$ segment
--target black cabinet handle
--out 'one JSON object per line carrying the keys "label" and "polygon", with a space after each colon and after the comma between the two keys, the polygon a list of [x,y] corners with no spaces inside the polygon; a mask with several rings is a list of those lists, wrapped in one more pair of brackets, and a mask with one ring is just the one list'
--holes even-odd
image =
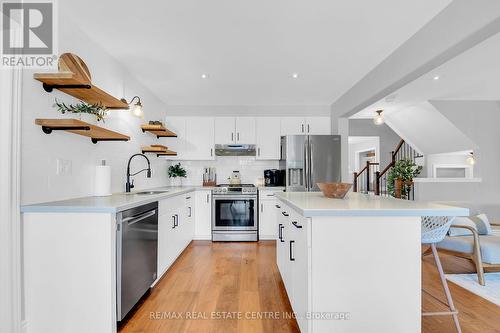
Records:
{"label": "black cabinet handle", "polygon": [[297,224],[299,223],[296,221],[292,221],[292,224],[297,228],[302,228],[302,226]]}
{"label": "black cabinet handle", "polygon": [[285,212],[282,212],[282,216],[283,214],[286,218],[287,216],[288,218],[289,214]]}
{"label": "black cabinet handle", "polygon": [[174,216],[175,216],[175,222],[176,220],[175,225],[176,227],[179,226],[179,217],[176,213]]}
{"label": "black cabinet handle", "polygon": [[283,232],[284,226],[281,224],[279,224],[279,236],[280,242],[285,242],[283,238]]}
{"label": "black cabinet handle", "polygon": [[176,226],[176,220],[175,215],[172,215],[173,220],[173,224],[172,228],[173,230]]}
{"label": "black cabinet handle", "polygon": [[189,210],[188,217],[192,217],[192,207],[188,207]]}
{"label": "black cabinet handle", "polygon": [[290,240],[289,243],[289,257],[290,261],[295,261],[295,258],[293,256],[292,244],[296,243],[295,242],[294,240]]}
{"label": "black cabinet handle", "polygon": [[282,207],[278,205],[276,205],[275,204],[276,208],[280,209]]}

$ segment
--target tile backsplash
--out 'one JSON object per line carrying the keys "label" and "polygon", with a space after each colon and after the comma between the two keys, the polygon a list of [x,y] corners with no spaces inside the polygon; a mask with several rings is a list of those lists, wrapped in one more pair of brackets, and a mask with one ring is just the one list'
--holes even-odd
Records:
{"label": "tile backsplash", "polygon": [[217,174],[217,184],[228,183],[228,179],[233,171],[236,170],[240,171],[242,183],[256,184],[258,178],[263,176],[263,171],[267,169],[276,169],[280,166],[278,161],[268,161],[256,160],[255,157],[229,156],[225,157],[217,157],[216,160],[210,161],[172,161],[168,164],[175,164],[180,162],[187,172],[187,178],[182,180],[183,185],[193,185],[197,186],[202,184],[202,180],[204,168],[209,167],[215,167]]}

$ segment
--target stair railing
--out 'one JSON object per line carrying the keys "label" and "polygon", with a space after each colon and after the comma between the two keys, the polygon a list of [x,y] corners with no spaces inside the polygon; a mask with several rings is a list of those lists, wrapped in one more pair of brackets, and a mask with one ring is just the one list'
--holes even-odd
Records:
{"label": "stair railing", "polygon": [[363,192],[367,193],[371,191],[371,182],[372,166],[376,166],[380,164],[378,163],[367,161],[366,164],[363,169],[362,169],[358,172],[354,172],[353,175],[353,192]]}
{"label": "stair railing", "polygon": [[[391,152],[391,162],[381,171],[376,171],[375,174],[375,190],[374,188],[375,195],[389,196],[390,194],[387,189],[387,181],[388,171],[395,166],[397,162],[403,159],[408,159],[415,163],[416,158],[422,157],[417,151],[402,139],[399,143],[395,150]],[[414,188],[412,185],[412,189],[408,199],[413,199],[414,193]]]}

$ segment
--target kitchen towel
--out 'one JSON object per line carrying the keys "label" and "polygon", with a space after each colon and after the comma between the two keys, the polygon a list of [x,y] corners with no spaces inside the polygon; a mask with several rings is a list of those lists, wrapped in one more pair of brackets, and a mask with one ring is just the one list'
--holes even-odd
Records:
{"label": "kitchen towel", "polygon": [[96,166],[95,174],[94,191],[94,196],[107,196],[111,195],[111,167],[105,164],[103,160],[102,165]]}

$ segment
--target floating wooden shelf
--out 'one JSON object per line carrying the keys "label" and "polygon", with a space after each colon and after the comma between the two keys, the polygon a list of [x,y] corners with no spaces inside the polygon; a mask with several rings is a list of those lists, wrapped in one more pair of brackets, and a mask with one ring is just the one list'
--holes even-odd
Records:
{"label": "floating wooden shelf", "polygon": [[143,132],[149,132],[156,136],[158,137],[156,138],[165,137],[177,137],[177,134],[167,129],[161,125],[141,125],[141,128]]}
{"label": "floating wooden shelf", "polygon": [[59,57],[57,73],[35,73],[33,78],[43,83],[43,88],[48,92],[52,92],[54,88],[90,104],[100,104],[110,109],[128,109],[129,106],[126,102],[116,98],[105,92],[92,84],[90,72],[88,68],[81,58],[74,54],[68,53],[64,53]]}
{"label": "floating wooden shelf", "polygon": [[177,153],[172,151],[165,151],[167,152],[157,153],[157,157],[166,156],[177,156]]}
{"label": "floating wooden shelf", "polygon": [[168,147],[161,145],[149,145],[151,146],[142,147],[141,149],[143,154],[146,153],[153,153],[157,154],[157,157],[162,156],[176,156],[177,154],[178,153],[168,150]]}
{"label": "floating wooden shelf", "polygon": [[94,125],[75,119],[36,119],[35,124],[42,126],[43,133],[49,134],[56,130],[61,130],[91,138],[91,141],[95,144],[100,141],[126,141],[130,140],[130,137],[104,128]]}

